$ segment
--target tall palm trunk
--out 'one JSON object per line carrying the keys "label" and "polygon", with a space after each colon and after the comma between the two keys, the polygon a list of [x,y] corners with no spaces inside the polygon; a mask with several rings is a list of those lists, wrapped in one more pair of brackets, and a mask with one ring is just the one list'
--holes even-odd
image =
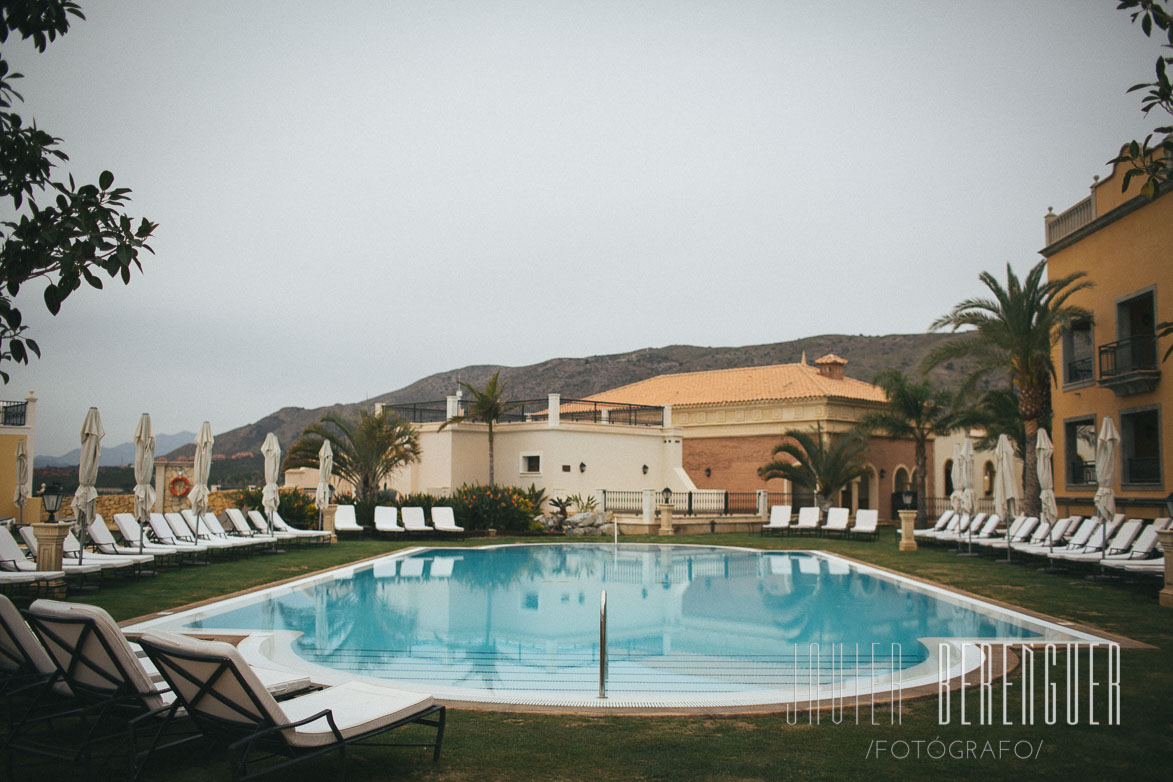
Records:
{"label": "tall palm trunk", "polygon": [[494,460],[494,440],[493,421],[488,421],[488,442],[489,464],[489,481],[490,485],[495,485]]}
{"label": "tall palm trunk", "polygon": [[1049,393],[1050,378],[1046,377],[1041,383],[1037,382],[1029,388],[1020,387],[1019,408],[1024,423],[1025,433],[1023,475],[1022,483],[1023,501],[1019,512],[1029,516],[1038,517],[1041,507],[1036,455],[1037,435],[1040,419],[1044,411]]}
{"label": "tall palm trunk", "polygon": [[917,473],[917,489],[918,493],[917,506],[917,514],[914,526],[918,528],[925,528],[927,520],[926,504],[927,488],[927,480],[926,467],[927,459],[925,441],[917,439],[915,449],[915,461]]}

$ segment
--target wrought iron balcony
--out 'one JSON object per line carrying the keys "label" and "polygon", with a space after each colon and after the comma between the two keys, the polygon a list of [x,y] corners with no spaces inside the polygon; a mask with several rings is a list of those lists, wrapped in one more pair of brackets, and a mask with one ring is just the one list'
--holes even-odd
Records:
{"label": "wrought iron balcony", "polygon": [[1099,349],[1099,385],[1113,389],[1117,395],[1123,396],[1153,391],[1159,382],[1160,372],[1157,360],[1157,342],[1154,334],[1136,336],[1102,345]]}
{"label": "wrought iron balcony", "polygon": [[1095,463],[1080,460],[1068,463],[1068,485],[1096,485]]}
{"label": "wrought iron balcony", "polygon": [[26,425],[26,417],[27,403],[24,401],[0,401],[0,406],[3,412],[3,426],[22,427]]}
{"label": "wrought iron balcony", "polygon": [[1094,370],[1093,359],[1090,355],[1086,357],[1073,360],[1067,363],[1067,371],[1066,382],[1073,383],[1094,379]]}
{"label": "wrought iron balcony", "polygon": [[1159,457],[1133,457],[1125,460],[1127,475],[1126,482],[1132,484],[1161,484],[1160,465]]}

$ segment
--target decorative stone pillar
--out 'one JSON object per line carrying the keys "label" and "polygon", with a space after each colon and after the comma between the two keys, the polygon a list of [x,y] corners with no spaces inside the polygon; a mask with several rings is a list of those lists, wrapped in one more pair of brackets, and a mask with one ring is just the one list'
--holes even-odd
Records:
{"label": "decorative stone pillar", "polygon": [[548,394],[548,411],[547,426],[550,428],[557,428],[560,424],[560,394]]}
{"label": "decorative stone pillar", "polygon": [[322,512],[322,529],[331,533],[330,542],[333,543],[337,542],[337,537],[335,533],[335,516],[338,505],[334,504],[329,504]]}
{"label": "decorative stone pillar", "polygon": [[1161,606],[1173,608],[1173,530],[1165,530],[1157,533],[1164,552],[1164,586],[1159,595],[1159,602]]}
{"label": "decorative stone pillar", "polygon": [[917,551],[917,544],[914,535],[915,524],[917,513],[916,509],[897,511],[900,519],[902,535],[899,546],[899,551]]}
{"label": "decorative stone pillar", "polygon": [[58,571],[62,569],[63,551],[63,543],[71,528],[69,523],[38,523],[31,524],[37,543],[37,549],[36,562],[38,570],[49,571]]}
{"label": "decorative stone pillar", "polygon": [[769,512],[768,503],[768,494],[767,490],[757,490],[757,508],[758,514],[762,521],[764,522],[768,521]]}
{"label": "decorative stone pillar", "polygon": [[674,529],[672,524],[673,506],[669,503],[661,503],[656,506],[660,516],[660,526],[657,534],[664,536],[670,536],[674,535]]}
{"label": "decorative stone pillar", "polygon": [[644,522],[650,525],[654,522],[655,507],[654,490],[646,488],[642,490],[642,517]]}

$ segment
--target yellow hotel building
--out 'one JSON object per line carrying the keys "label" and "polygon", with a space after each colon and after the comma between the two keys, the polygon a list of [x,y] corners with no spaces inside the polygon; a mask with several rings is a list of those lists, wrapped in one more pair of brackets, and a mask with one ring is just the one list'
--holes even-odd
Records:
{"label": "yellow hotel building", "polygon": [[1121,181],[1128,164],[1120,163],[1107,178],[1093,182],[1089,196],[1059,215],[1049,212],[1045,219],[1046,247],[1040,251],[1046,260],[1050,280],[1083,270],[1095,286],[1072,296],[1070,302],[1090,309],[1093,320],[1072,325],[1052,354],[1058,378],[1053,398],[1054,474],[1061,509],[1090,515],[1096,487],[1094,442],[1106,417],[1111,417],[1121,437],[1114,488],[1122,513],[1147,517],[1169,515],[1159,511],[1173,488],[1168,465],[1173,451],[1173,376],[1173,360],[1161,362],[1170,340],[1157,340],[1157,324],[1173,320],[1173,196],[1168,182],[1153,201],[1139,195],[1141,177],[1134,177],[1128,190],[1121,193]]}

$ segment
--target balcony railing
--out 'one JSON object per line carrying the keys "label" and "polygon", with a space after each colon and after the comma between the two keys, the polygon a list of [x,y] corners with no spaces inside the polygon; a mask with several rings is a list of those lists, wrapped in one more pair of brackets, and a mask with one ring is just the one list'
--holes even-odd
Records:
{"label": "balcony railing", "polygon": [[1086,357],[1077,359],[1068,362],[1067,367],[1067,383],[1074,383],[1092,379],[1094,378],[1094,368],[1093,359],[1090,355]]}
{"label": "balcony railing", "polygon": [[[559,421],[615,424],[638,426],[662,426],[664,421],[663,408],[658,406],[612,403],[602,401],[567,399],[560,400]],[[385,405],[384,409],[391,411],[413,423],[435,423],[447,420],[447,400]],[[510,410],[498,419],[498,423],[541,422],[549,420],[549,398],[544,399],[512,401]],[[464,399],[457,403],[459,414],[466,415],[469,407]]]}
{"label": "balcony railing", "polygon": [[1069,462],[1068,469],[1068,485],[1096,485],[1095,463],[1086,461]]}
{"label": "balcony railing", "polygon": [[1089,223],[1095,219],[1095,204],[1092,196],[1089,196],[1059,215],[1048,214],[1045,219],[1045,230],[1047,246],[1051,245]]}
{"label": "balcony railing", "polygon": [[1160,467],[1160,461],[1158,457],[1135,457],[1126,459],[1127,478],[1126,482],[1134,484],[1156,484],[1161,482]]}
{"label": "balcony railing", "polygon": [[21,427],[26,425],[27,402],[23,401],[0,401],[3,413],[3,426]]}
{"label": "balcony railing", "polygon": [[1157,368],[1156,353],[1156,336],[1151,334],[1132,337],[1100,346],[1099,351],[1101,379],[1125,373],[1142,370],[1152,370]]}

